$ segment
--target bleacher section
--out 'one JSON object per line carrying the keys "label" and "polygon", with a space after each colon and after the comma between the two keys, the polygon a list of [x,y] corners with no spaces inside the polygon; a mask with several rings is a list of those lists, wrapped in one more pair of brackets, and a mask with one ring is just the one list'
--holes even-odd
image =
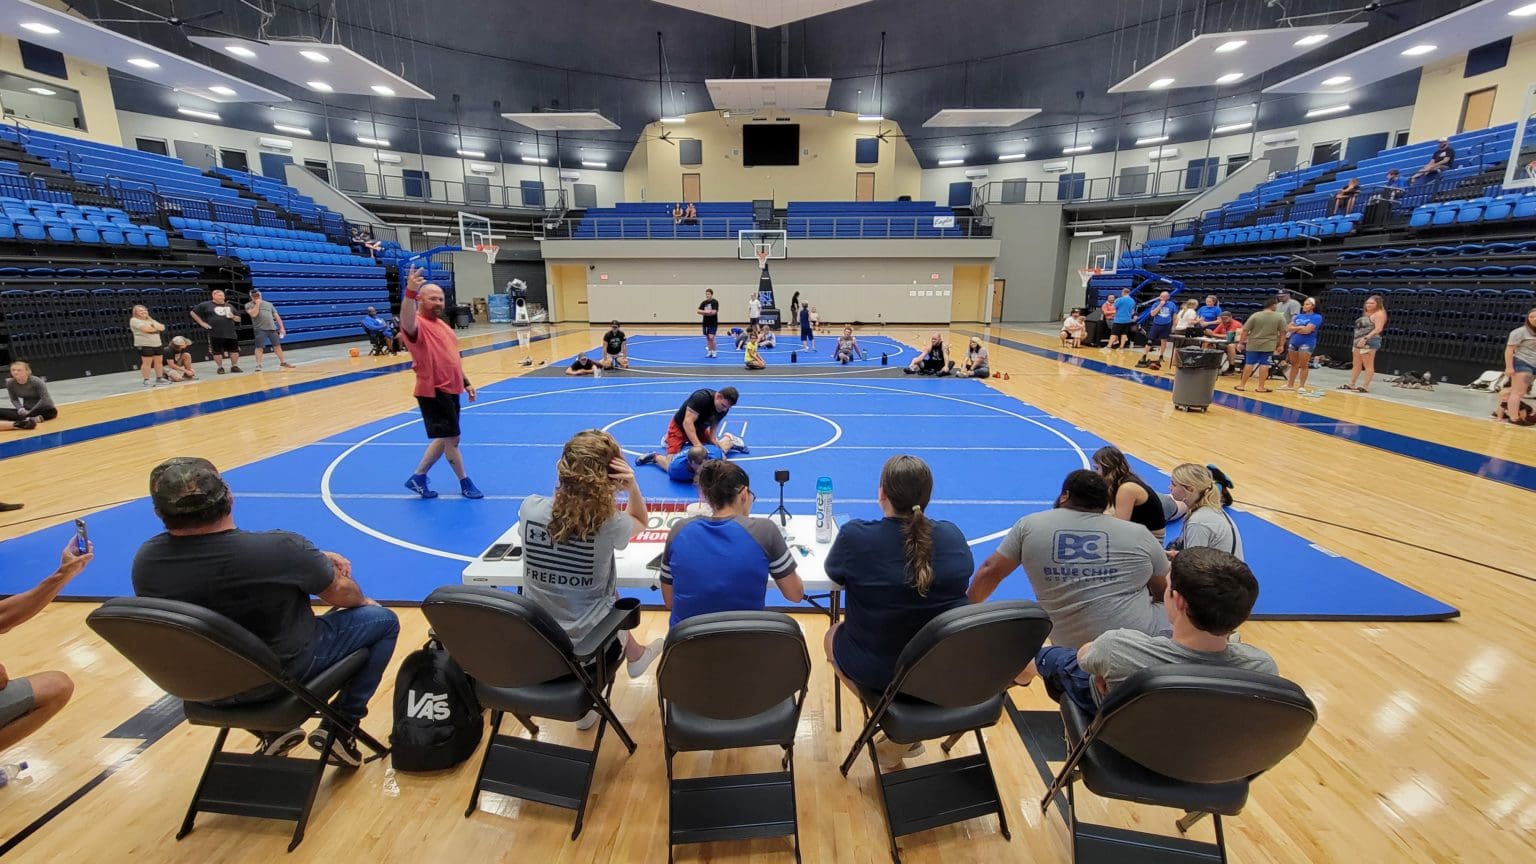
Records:
{"label": "bleacher section", "polygon": [[215,173],[228,178],[233,182],[263,199],[310,223],[321,226],[326,236],[332,239],[346,239],[344,221],[340,215],[316,203],[312,198],[281,182],[255,174],[221,167],[214,169]]}
{"label": "bleacher section", "polygon": [[1202,233],[1212,230],[1255,223],[1259,219],[1273,214],[1275,210],[1300,194],[1321,178],[1339,169],[1344,163],[1336,161],[1280,173],[1249,191],[1242,193],[1221,208],[1204,215],[1200,226]]}
{"label": "bleacher section", "polygon": [[1317,238],[1346,235],[1354,232],[1362,219],[1361,213],[1352,213],[1348,215],[1318,219],[1293,220],[1265,225],[1230,229],[1218,229],[1205,234],[1202,244],[1207,247],[1256,244],[1291,241],[1310,237]]}
{"label": "bleacher section", "polygon": [[165,230],[153,225],[135,226],[126,213],[120,209],[89,206],[78,207],[71,203],[0,197],[0,240],[19,240],[70,244],[77,243],[93,245],[170,248]]}
{"label": "bleacher section", "polygon": [[283,316],[290,344],[359,335],[359,321],[368,306],[389,308],[390,299],[384,268],[370,258],[354,254],[351,249],[330,242],[319,232],[226,223],[172,216],[169,223],[186,237],[204,242],[218,254],[245,262],[250,271],[250,282]]}
{"label": "bleacher section", "polygon": [[700,202],[695,205],[698,216],[695,225],[673,220],[671,203],[620,203],[613,207],[588,209],[572,234],[573,239],[735,239],[739,230],[749,230],[755,227],[751,202]]}
{"label": "bleacher section", "polygon": [[[843,202],[818,201],[814,202],[789,202],[783,226],[788,238],[826,239],[835,238],[933,238],[966,236],[965,228],[954,226],[955,212],[930,201],[893,201]],[[935,221],[941,218],[950,222],[949,226],[939,228]]]}
{"label": "bleacher section", "polygon": [[[739,231],[760,228],[784,229],[789,239],[858,239],[967,237],[967,227],[959,224],[954,211],[930,201],[831,202],[789,202],[783,218],[759,225],[755,222],[751,202],[702,202],[695,204],[698,218],[690,222],[673,219],[672,203],[620,203],[613,207],[588,209],[572,233],[572,239],[734,239]],[[941,220],[958,223],[940,227]]]}

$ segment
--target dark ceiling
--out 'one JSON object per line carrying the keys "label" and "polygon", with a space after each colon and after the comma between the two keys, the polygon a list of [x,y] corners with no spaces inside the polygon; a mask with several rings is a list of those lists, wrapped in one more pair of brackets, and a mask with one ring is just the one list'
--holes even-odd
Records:
{"label": "dark ceiling", "polygon": [[[1305,111],[1337,97],[1259,96],[1264,86],[1465,5],[1455,0],[1389,0],[1373,11],[1357,11],[1361,0],[1083,0],[1047,3],[1018,0],[878,0],[776,29],[757,30],[756,73],[762,77],[830,77],[834,80],[829,107],[850,112],[880,112],[902,126],[924,168],[950,157],[981,165],[1021,148],[1048,157],[1072,142],[1074,130],[1092,130],[1099,151],[1115,137],[1123,148],[1167,120],[1172,143],[1205,139],[1213,126],[1251,119],[1257,103],[1260,130],[1298,123]],[[183,18],[222,9],[199,24],[255,37],[262,17],[251,4],[277,12],[266,30],[272,38],[320,37],[334,9],[335,39],[435,94],[436,101],[336,96],[317,101],[315,94],[185,40],[171,27],[114,23],[113,28],[295,97],[282,106],[221,105],[226,125],[267,132],[285,117],[321,130],[327,117],[334,141],[353,143],[357,134],[390,139],[395,150],[453,157],[460,127],[468,145],[516,162],[514,145],[533,141],[533,133],[499,119],[499,111],[596,110],[623,126],[619,131],[560,134],[558,162],[602,161],[621,169],[645,125],[661,115],[711,110],[704,78],[753,76],[752,29],[744,24],[641,0],[348,0],[317,6],[274,0],[178,0],[174,11]],[[1359,33],[1237,86],[1109,96],[1109,86],[1197,33],[1281,26],[1281,17],[1330,13],[1298,24],[1333,23],[1353,16],[1370,24]],[[945,107],[1038,107],[1044,112],[1008,131],[924,129],[923,120]],[[175,117],[177,93],[113,72],[114,95],[120,109]],[[1350,93],[1353,114],[1412,104],[1418,73],[1409,73]],[[71,5],[91,18],[125,18],[137,14],[109,0],[73,0]],[[887,37],[882,99],[874,99],[881,33]],[[669,85],[662,87],[657,32],[662,34]],[[168,0],[135,0],[138,6],[169,14]],[[555,145],[548,133],[540,140],[546,153]]]}

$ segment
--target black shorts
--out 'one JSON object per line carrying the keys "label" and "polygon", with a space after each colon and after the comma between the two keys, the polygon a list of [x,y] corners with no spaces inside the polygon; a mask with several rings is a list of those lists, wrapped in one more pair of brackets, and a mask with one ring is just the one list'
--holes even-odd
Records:
{"label": "black shorts", "polygon": [[1154,323],[1150,328],[1147,335],[1147,340],[1150,345],[1159,345],[1170,336],[1172,324],[1158,324]]}
{"label": "black shorts", "polygon": [[1123,337],[1129,336],[1132,330],[1133,323],[1112,323],[1111,330],[1112,336]]}
{"label": "black shorts", "polygon": [[239,342],[237,338],[228,338],[209,336],[210,349],[214,354],[227,353],[238,353],[239,349]]}
{"label": "black shorts", "polygon": [[156,357],[162,355],[163,349],[159,347],[143,346],[138,346],[137,349],[140,357]]}
{"label": "black shorts", "polygon": [[459,395],[438,390],[433,397],[416,396],[419,405],[428,439],[456,438],[460,436],[460,418],[461,408]]}
{"label": "black shorts", "polygon": [[704,336],[715,336],[718,330],[718,323],[702,323],[702,332]]}

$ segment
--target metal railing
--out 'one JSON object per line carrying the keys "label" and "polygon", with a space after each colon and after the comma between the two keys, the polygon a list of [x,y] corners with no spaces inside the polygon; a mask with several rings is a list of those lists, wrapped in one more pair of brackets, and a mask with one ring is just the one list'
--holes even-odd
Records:
{"label": "metal railing", "polygon": [[849,216],[800,217],[777,217],[765,223],[755,222],[751,216],[723,217],[700,217],[693,220],[676,220],[639,216],[589,216],[575,219],[549,218],[541,221],[542,233],[537,233],[536,239],[661,240],[736,240],[738,230],[785,230],[789,239],[833,240],[844,239],[948,239],[983,238],[992,236],[991,223],[974,217],[953,217],[952,225],[936,226],[932,216],[853,217]]}
{"label": "metal railing", "polygon": [[1046,180],[995,180],[977,187],[973,192],[973,207],[991,204],[1092,202],[1194,195],[1217,184],[1223,176],[1221,168],[1192,169],[1185,167],[1138,174],[1091,178],[1065,174]]}
{"label": "metal railing", "polygon": [[563,213],[566,208],[566,190],[560,187],[526,190],[521,187],[427,178],[410,178],[402,176],[348,171],[340,173],[333,171],[329,181],[338,191],[356,197],[398,201],[409,201],[513,209],[533,209]]}

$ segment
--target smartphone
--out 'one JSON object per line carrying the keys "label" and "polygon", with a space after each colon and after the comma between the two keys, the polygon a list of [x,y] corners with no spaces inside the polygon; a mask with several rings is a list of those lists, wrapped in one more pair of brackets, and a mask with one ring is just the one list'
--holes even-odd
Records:
{"label": "smartphone", "polygon": [[516,560],[521,558],[523,553],[523,547],[514,545],[505,555],[505,560]]}
{"label": "smartphone", "polygon": [[89,548],[89,540],[87,528],[85,521],[81,519],[75,519],[75,546],[78,554],[85,554]]}
{"label": "smartphone", "polygon": [[506,557],[508,552],[513,549],[513,544],[509,543],[500,543],[494,545],[483,554],[482,559],[488,561],[499,561]]}

